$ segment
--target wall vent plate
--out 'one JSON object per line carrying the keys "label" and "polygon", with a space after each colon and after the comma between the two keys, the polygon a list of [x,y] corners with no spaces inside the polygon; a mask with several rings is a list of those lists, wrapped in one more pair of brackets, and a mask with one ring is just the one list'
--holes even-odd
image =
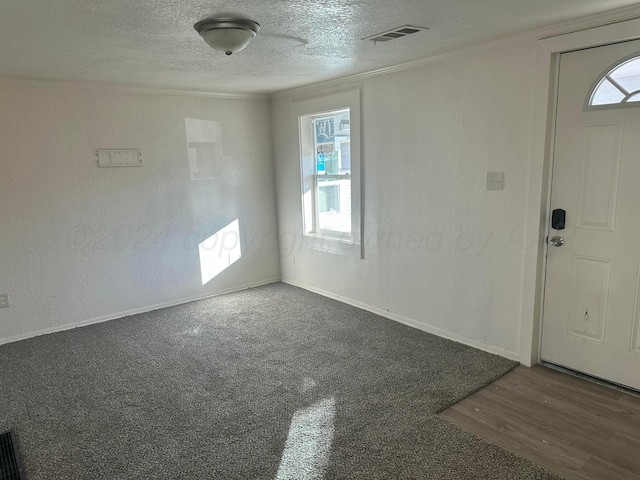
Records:
{"label": "wall vent plate", "polygon": [[411,25],[404,25],[390,30],[367,37],[366,37],[361,40],[369,40],[375,43],[380,42],[385,42],[393,40],[417,33],[421,31],[425,31],[430,29],[427,27],[422,27]]}
{"label": "wall vent plate", "polygon": [[98,156],[98,167],[119,167],[142,166],[143,161],[142,152],[139,150],[128,150],[121,149],[117,150],[97,150]]}
{"label": "wall vent plate", "polygon": [[24,467],[18,446],[17,437],[14,430],[8,430],[10,431],[0,433],[0,479],[5,480],[20,480],[24,479]]}

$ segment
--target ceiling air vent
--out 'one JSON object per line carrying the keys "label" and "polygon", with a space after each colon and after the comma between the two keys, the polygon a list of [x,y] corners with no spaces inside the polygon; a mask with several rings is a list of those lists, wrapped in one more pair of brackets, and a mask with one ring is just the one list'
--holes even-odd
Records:
{"label": "ceiling air vent", "polygon": [[422,27],[410,25],[404,25],[385,32],[379,33],[369,37],[364,38],[361,40],[369,40],[375,43],[380,42],[385,42],[403,37],[422,31],[428,30],[428,27]]}

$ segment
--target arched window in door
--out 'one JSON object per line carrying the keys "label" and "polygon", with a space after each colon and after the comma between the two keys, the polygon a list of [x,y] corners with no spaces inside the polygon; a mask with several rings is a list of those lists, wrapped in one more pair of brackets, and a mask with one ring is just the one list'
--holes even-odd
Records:
{"label": "arched window in door", "polygon": [[589,99],[588,106],[592,107],[640,102],[640,54],[625,60],[617,64],[605,73],[593,89]]}

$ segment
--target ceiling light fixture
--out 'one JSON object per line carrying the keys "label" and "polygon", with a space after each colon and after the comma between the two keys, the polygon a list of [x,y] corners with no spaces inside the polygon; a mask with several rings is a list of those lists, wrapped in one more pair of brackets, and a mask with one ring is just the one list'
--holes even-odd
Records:
{"label": "ceiling light fixture", "polygon": [[251,20],[238,18],[215,18],[203,20],[195,24],[194,28],[212,49],[224,52],[227,55],[243,50],[260,29],[260,25],[256,22]]}

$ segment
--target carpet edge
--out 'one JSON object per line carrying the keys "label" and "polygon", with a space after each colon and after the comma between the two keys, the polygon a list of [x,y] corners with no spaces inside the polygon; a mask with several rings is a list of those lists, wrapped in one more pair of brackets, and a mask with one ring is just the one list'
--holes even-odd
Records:
{"label": "carpet edge", "polygon": [[283,277],[280,281],[283,283],[309,291],[347,304],[352,306],[425,332],[443,338],[466,345],[470,347],[520,363],[520,355],[515,352],[491,345],[482,343],[441,329],[398,314],[392,313],[371,305],[343,296],[300,282]]}

